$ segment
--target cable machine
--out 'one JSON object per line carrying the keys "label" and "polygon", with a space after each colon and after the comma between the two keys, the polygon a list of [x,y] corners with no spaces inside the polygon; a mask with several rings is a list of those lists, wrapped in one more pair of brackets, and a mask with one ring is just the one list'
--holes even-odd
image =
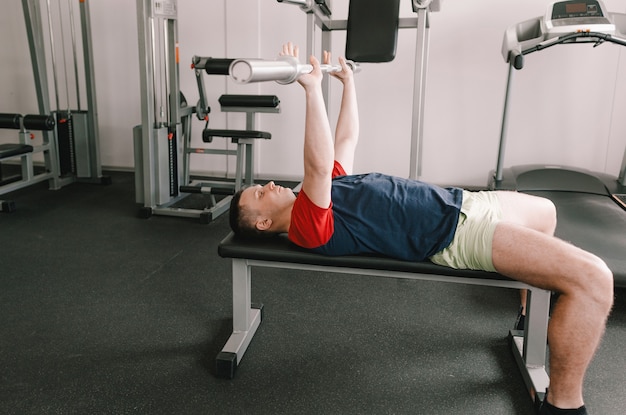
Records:
{"label": "cable machine", "polygon": [[176,0],[137,0],[137,8],[139,39],[141,106],[142,124],[134,128],[135,156],[135,179],[136,201],[144,205],[139,215],[148,217],[155,213],[166,214],[173,211],[167,209],[179,200],[178,179],[182,173],[182,154],[179,148],[179,140],[182,134],[182,124],[184,116],[191,113],[185,102],[180,100],[178,76],[177,4]]}
{"label": "cable machine", "polygon": [[[246,114],[246,130],[238,130],[209,128],[209,110],[202,75],[229,75],[229,66],[235,59],[218,59],[193,55],[191,65],[195,75],[200,98],[196,106],[189,106],[179,88],[179,62],[177,32],[177,0],[137,0],[140,65],[142,123],[134,128],[135,170],[135,184],[136,202],[143,205],[138,215],[143,218],[160,215],[198,218],[201,223],[208,223],[228,210],[232,195],[242,187],[253,184],[254,143],[260,139],[271,139],[271,133],[255,130],[255,113],[280,113],[279,100],[275,95],[222,95],[219,99],[220,107],[223,112],[241,112]],[[223,155],[236,157],[235,179],[206,177],[190,174],[190,155]],[[230,139],[236,146],[236,150],[191,147],[191,123],[193,113],[201,121],[206,121],[202,134],[202,142],[211,143],[215,137]]]}
{"label": "cable machine", "polygon": [[[48,180],[50,189],[55,190],[77,181],[101,184],[111,184],[110,177],[102,175],[99,151],[99,139],[89,7],[89,2],[85,0],[78,2],[80,18],[79,24],[80,36],[77,31],[74,2],[70,0],[65,2],[46,0],[45,14],[42,13],[42,0],[22,0],[39,113],[22,116],[21,114],[0,114],[0,128],[18,129],[19,143],[0,145],[0,161],[20,159],[21,175],[0,178],[0,195],[43,181]],[[52,76],[56,106],[52,111],[49,93],[49,73],[46,63],[48,59],[52,64]],[[0,211],[10,212],[15,210],[15,204],[9,200],[1,200]],[[32,156],[38,153],[43,155],[43,169],[37,169]],[[43,142],[39,145],[33,143],[35,136],[30,131],[41,131]],[[81,98],[83,94],[81,78],[84,82],[85,108]],[[58,23],[53,16],[53,7],[58,10]],[[82,51],[82,66],[79,60]],[[74,87],[75,97],[70,91]],[[59,48],[62,52],[59,60]]]}

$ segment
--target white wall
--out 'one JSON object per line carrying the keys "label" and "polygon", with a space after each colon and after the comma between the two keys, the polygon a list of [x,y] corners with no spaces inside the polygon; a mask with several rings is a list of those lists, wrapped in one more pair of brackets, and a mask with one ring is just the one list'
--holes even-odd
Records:
{"label": "white wall", "polygon": [[[501,56],[502,35],[508,26],[544,14],[546,0],[483,0],[479,1],[443,0],[441,12],[431,14],[430,55],[425,114],[423,179],[438,183],[483,186],[495,165],[508,66]],[[616,175],[619,169],[626,140],[626,52],[618,45],[607,44],[594,49],[589,45],[563,46],[527,56],[524,70],[515,72],[506,165],[529,163],[568,164]],[[304,46],[306,38],[305,14],[297,7],[266,0],[178,0],[181,88],[190,104],[199,100],[194,75],[189,66],[192,56],[275,58],[282,43],[291,40]],[[132,127],[140,122],[139,72],[135,0],[90,0],[102,161],[106,167],[133,168]],[[396,60],[388,64],[367,64],[357,76],[362,135],[355,167],[357,171],[376,170],[408,177],[415,41],[415,29],[400,30]],[[222,93],[250,93],[277,94],[281,100],[282,113],[257,116],[257,128],[272,131],[273,139],[257,146],[257,175],[261,177],[298,178],[302,173],[303,93],[297,84],[284,86],[273,83],[239,86],[222,77],[205,77],[207,92],[211,98],[211,127],[243,128],[244,116],[220,114],[217,99]],[[35,113],[37,108],[20,0],[7,0],[0,15],[0,49],[5,57],[0,64],[0,112]],[[193,170],[223,174],[234,171],[234,162],[222,156],[194,156]],[[333,0],[334,18],[347,19],[348,0]],[[345,33],[333,34],[333,55],[343,54]],[[604,0],[609,11],[626,12],[625,0]],[[16,141],[15,131],[0,131],[0,142]],[[203,123],[194,120],[194,143],[199,145]],[[412,16],[410,0],[401,0],[402,16]],[[336,112],[331,111],[331,121],[336,121]]]}

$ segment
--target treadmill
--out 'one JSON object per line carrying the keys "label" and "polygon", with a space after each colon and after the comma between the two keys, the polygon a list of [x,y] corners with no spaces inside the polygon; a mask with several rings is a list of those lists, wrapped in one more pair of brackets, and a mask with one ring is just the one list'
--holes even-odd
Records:
{"label": "treadmill", "polygon": [[618,177],[571,167],[548,165],[525,165],[503,168],[511,83],[514,71],[523,68],[525,55],[561,44],[582,43],[593,43],[595,47],[606,42],[626,46],[626,14],[608,13],[600,0],[553,1],[548,7],[545,15],[519,23],[507,29],[504,36],[502,54],[509,68],[498,156],[496,170],[490,173],[488,187],[493,190],[514,190],[548,198],[553,201],[557,208],[558,222],[556,232],[558,237],[597,255],[605,261],[614,274],[616,287],[626,287],[626,150]]}

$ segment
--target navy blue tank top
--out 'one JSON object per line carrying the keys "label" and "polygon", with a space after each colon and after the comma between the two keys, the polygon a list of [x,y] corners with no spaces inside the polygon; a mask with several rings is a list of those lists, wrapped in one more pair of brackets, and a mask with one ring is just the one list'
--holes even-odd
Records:
{"label": "navy blue tank top", "polygon": [[462,188],[443,188],[417,181],[375,173],[358,175],[340,176],[333,179],[332,188],[332,207],[334,219],[334,232],[328,243],[312,250],[327,255],[377,254],[409,261],[421,261],[433,255],[449,245],[455,233],[462,201]]}

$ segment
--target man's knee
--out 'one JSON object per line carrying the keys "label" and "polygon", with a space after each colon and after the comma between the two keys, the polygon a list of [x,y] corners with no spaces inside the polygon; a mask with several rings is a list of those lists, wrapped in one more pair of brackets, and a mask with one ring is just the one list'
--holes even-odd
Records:
{"label": "man's knee", "polygon": [[552,201],[548,199],[544,198],[539,198],[540,210],[542,221],[543,232],[550,235],[553,235],[556,229],[557,221],[557,214],[556,207]]}
{"label": "man's knee", "polygon": [[586,267],[582,280],[583,282],[579,288],[581,293],[592,299],[594,303],[601,307],[604,312],[608,314],[613,305],[614,295],[614,281],[613,274],[604,261],[594,255],[590,255]]}

